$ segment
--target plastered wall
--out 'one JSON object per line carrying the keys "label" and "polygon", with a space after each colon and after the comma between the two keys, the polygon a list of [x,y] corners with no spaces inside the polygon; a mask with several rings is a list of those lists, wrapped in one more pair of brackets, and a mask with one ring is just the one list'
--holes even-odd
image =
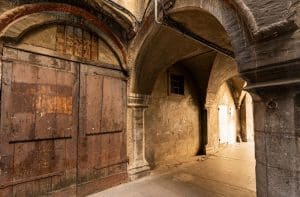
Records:
{"label": "plastered wall", "polygon": [[[213,150],[209,150],[208,154],[211,153],[215,152],[217,150],[221,143],[219,142],[226,143],[234,143],[236,139],[236,123],[237,119],[235,106],[233,98],[227,83],[223,83],[220,87],[217,93],[215,98],[215,102],[211,105],[209,109],[208,120],[208,127],[210,128],[209,132],[210,139],[209,137],[209,142],[213,148]],[[227,110],[227,117],[222,117],[226,120],[220,120],[219,114],[220,112],[221,106],[226,106]],[[220,122],[222,122],[223,121],[228,123],[224,126],[220,126]],[[228,139],[222,139],[221,132],[223,132],[223,138],[225,137]]]}
{"label": "plastered wall", "polygon": [[[169,160],[192,156],[196,155],[199,147],[200,126],[199,121],[200,118],[197,97],[197,91],[191,80],[191,76],[183,68],[177,67],[173,67],[173,68],[161,74],[157,80],[151,98],[150,104],[145,114],[145,128],[146,150],[146,158],[152,167],[160,164]],[[183,74],[185,78],[185,96],[168,94],[168,80],[169,72]]]}

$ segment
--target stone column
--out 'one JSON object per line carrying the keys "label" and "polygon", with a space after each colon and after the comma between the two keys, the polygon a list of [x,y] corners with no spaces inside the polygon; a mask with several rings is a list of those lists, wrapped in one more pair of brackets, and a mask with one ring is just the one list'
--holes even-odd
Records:
{"label": "stone column", "polygon": [[210,104],[206,104],[205,107],[207,111],[207,132],[205,148],[205,153],[208,155],[213,154],[217,151],[219,144],[219,133],[218,122],[216,116],[218,116],[218,112],[217,107],[218,106]]}
{"label": "stone column", "polygon": [[131,180],[133,180],[149,174],[150,168],[148,163],[145,158],[145,138],[144,117],[144,113],[148,106],[149,97],[148,95],[132,94],[128,98],[129,116],[130,122],[129,122],[131,130],[131,134],[132,140],[131,138],[132,148],[131,159],[129,162],[129,168],[128,173]]}
{"label": "stone column", "polygon": [[246,107],[245,105],[246,111],[246,125],[247,141],[249,142],[253,142],[254,140],[254,127],[253,110],[253,102],[251,96],[248,94],[247,93],[245,98],[246,100]]}
{"label": "stone column", "polygon": [[[299,69],[293,67],[290,74],[282,72],[276,72],[269,70],[270,73],[278,73],[278,75],[270,75],[270,76],[279,78],[270,80],[269,76],[265,72],[262,76],[258,71],[255,77],[247,79],[260,79],[260,81],[253,80],[247,88],[253,97],[254,109],[255,148],[256,164],[256,175],[257,197],[281,197],[285,196],[294,197],[299,196],[300,192],[300,116],[300,90]],[[285,71],[290,71],[285,67]],[[261,80],[267,78],[268,81]]]}
{"label": "stone column", "polygon": [[238,142],[242,142],[241,129],[241,123],[240,112],[241,114],[240,109],[240,107],[238,103],[235,103],[236,109],[236,122],[235,120],[236,124],[236,134],[237,138],[236,141]]}

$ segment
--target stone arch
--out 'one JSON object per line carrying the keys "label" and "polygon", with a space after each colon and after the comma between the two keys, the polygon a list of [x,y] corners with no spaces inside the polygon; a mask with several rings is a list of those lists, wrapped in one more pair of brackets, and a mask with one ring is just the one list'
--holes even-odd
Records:
{"label": "stone arch", "polygon": [[214,62],[210,75],[208,83],[206,98],[206,102],[205,103],[206,107],[208,107],[213,103],[220,86],[228,80],[233,77],[237,76],[238,74],[238,68],[236,62],[232,59],[222,55],[218,54]]}
{"label": "stone arch", "polygon": [[5,40],[6,39],[14,40],[16,41],[21,38],[24,34],[34,28],[44,25],[54,23],[64,23],[74,25],[78,25],[83,26],[88,29],[95,33],[105,41],[114,52],[117,56],[124,70],[126,70],[127,60],[127,52],[126,48],[124,44],[118,36],[102,21],[96,16],[92,14],[81,8],[73,6],[67,4],[57,3],[39,3],[35,4],[28,4],[19,6],[13,9],[7,11],[3,13],[0,17],[0,38]]}
{"label": "stone arch", "polygon": [[[49,126],[47,134],[40,136],[35,135],[27,136],[27,131],[20,129],[20,139],[31,139],[25,141],[36,147],[36,151],[23,150],[25,156],[20,163],[22,171],[27,171],[27,161],[34,161],[34,163],[47,162],[47,167],[26,175],[32,187],[27,188],[23,193],[38,195],[46,195],[46,193],[67,193],[72,196],[83,196],[100,189],[105,189],[100,181],[107,182],[103,177],[108,175],[91,176],[96,168],[91,165],[100,166],[94,162],[80,160],[81,155],[87,155],[91,158],[96,158],[90,152],[97,154],[100,162],[105,161],[105,158],[99,158],[100,154],[90,150],[110,149],[108,143],[103,148],[89,147],[82,147],[77,136],[81,135],[77,126],[86,124],[80,118],[88,115],[85,111],[81,117],[79,110],[88,108],[89,99],[87,95],[93,95],[96,101],[91,108],[96,108],[104,123],[104,110],[110,110],[109,120],[116,120],[121,122],[112,125],[119,125],[121,129],[105,128],[103,123],[98,129],[118,131],[120,141],[113,145],[115,151],[109,154],[121,155],[114,159],[121,161],[109,161],[114,167],[117,162],[122,172],[111,172],[111,174],[123,174],[114,179],[119,184],[127,180],[127,163],[122,157],[126,158],[125,134],[126,88],[126,77],[127,51],[124,43],[112,27],[108,26],[107,21],[99,19],[99,17],[81,8],[61,3],[38,3],[22,5],[7,11],[0,15],[1,51],[1,69],[18,71],[18,76],[11,73],[2,76],[10,78],[11,84],[24,85],[22,96],[19,101],[21,108],[27,105],[22,102],[30,98],[33,113],[41,112],[48,115],[42,115],[39,119],[33,118],[31,125],[39,125],[42,121],[44,125],[36,129],[44,131],[46,124],[53,124],[57,126]],[[61,143],[62,150],[56,146],[42,147],[38,145],[42,141],[50,141],[56,144],[57,136],[64,136],[59,139],[69,139]],[[40,175],[46,178],[49,186],[47,190],[34,186]],[[14,191],[13,187],[20,184],[13,182],[9,182],[7,187],[1,188],[0,195]],[[60,171],[59,183],[52,182],[52,175],[47,174],[54,171]],[[50,103],[49,108],[37,109],[38,97],[43,99],[40,103]],[[23,178],[8,171],[8,176],[15,180]],[[7,147],[10,136],[0,146],[6,146],[7,150],[15,146]],[[38,157],[40,151],[51,152],[42,158]],[[51,40],[51,48],[40,44]],[[33,88],[31,93],[25,93],[29,86]],[[13,97],[5,99],[7,103],[13,101]],[[117,112],[116,118],[112,116],[111,111]],[[85,137],[81,139],[84,144],[88,144]],[[83,96],[86,100],[84,104],[80,102]],[[56,123],[52,122],[54,116],[58,118]],[[85,128],[85,134],[90,133],[89,128]],[[116,107],[112,104],[103,101],[118,103]],[[50,128],[54,128],[53,130],[56,134],[52,135]],[[110,183],[106,187],[110,187],[117,183]],[[2,88],[2,93],[10,90]],[[4,165],[13,166],[10,162]],[[79,32],[80,37],[74,35]],[[111,62],[105,60],[112,58]],[[25,123],[21,119],[20,124]],[[68,135],[63,131],[69,131]],[[0,180],[6,184],[6,180]],[[59,27],[63,31],[58,31]],[[94,122],[99,122],[100,118]],[[123,152],[115,153],[119,150]],[[66,29],[72,30],[67,32]],[[58,45],[62,47],[58,49]]]}
{"label": "stone arch", "polygon": [[[182,53],[174,55],[171,51],[164,53],[164,61],[161,65],[157,65],[150,71],[151,66],[147,65],[147,57],[152,56],[151,51],[155,51],[160,49],[153,47],[151,49],[151,43],[157,42],[157,39],[166,28],[160,26],[155,23],[152,15],[154,11],[150,8],[145,12],[147,13],[142,27],[140,32],[132,43],[131,48],[131,61],[130,63],[135,73],[133,75],[131,81],[131,91],[135,93],[150,94],[154,79],[146,79],[151,84],[145,84],[141,81],[145,79],[145,72],[148,76],[152,74],[157,75],[159,71],[159,68],[164,69],[166,66],[174,64],[178,60],[183,59],[193,54],[196,49],[191,47],[191,45],[187,46],[188,39],[184,41],[181,49]],[[168,13],[175,13],[196,10],[210,16],[216,20],[214,21],[224,28],[224,32],[228,35],[235,55],[235,60],[237,61],[239,70],[241,65],[245,62],[250,55],[253,55],[254,51],[251,47],[251,40],[249,35],[249,31],[243,20],[242,20],[237,12],[228,2],[222,1],[203,1],[205,0],[197,1],[190,0],[186,1],[176,1],[174,7],[169,10]],[[165,46],[171,46],[173,42],[164,42]]]}

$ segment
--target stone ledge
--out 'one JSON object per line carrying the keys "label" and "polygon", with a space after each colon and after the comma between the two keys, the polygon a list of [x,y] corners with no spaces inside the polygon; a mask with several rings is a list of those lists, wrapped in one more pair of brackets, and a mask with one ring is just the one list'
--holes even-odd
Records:
{"label": "stone ledge", "polygon": [[129,94],[128,99],[128,107],[136,107],[147,108],[149,104],[150,96],[151,95],[135,94]]}

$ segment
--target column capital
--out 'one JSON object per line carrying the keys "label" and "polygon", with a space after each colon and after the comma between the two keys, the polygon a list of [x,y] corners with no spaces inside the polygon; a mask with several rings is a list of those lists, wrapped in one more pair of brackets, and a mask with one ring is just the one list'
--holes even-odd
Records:
{"label": "column capital", "polygon": [[300,78],[299,80],[300,73],[300,69],[299,65],[300,63],[300,59],[296,59],[291,61],[286,62],[282,62],[264,67],[265,68],[260,68],[248,71],[241,73],[241,74],[247,81],[247,85],[244,89],[251,92],[254,92],[261,89],[266,89],[280,87],[295,86],[299,86],[300,84]]}
{"label": "column capital", "polygon": [[130,93],[128,97],[128,107],[137,108],[147,108],[149,104],[150,98],[151,96],[150,95],[146,95],[140,94]]}

